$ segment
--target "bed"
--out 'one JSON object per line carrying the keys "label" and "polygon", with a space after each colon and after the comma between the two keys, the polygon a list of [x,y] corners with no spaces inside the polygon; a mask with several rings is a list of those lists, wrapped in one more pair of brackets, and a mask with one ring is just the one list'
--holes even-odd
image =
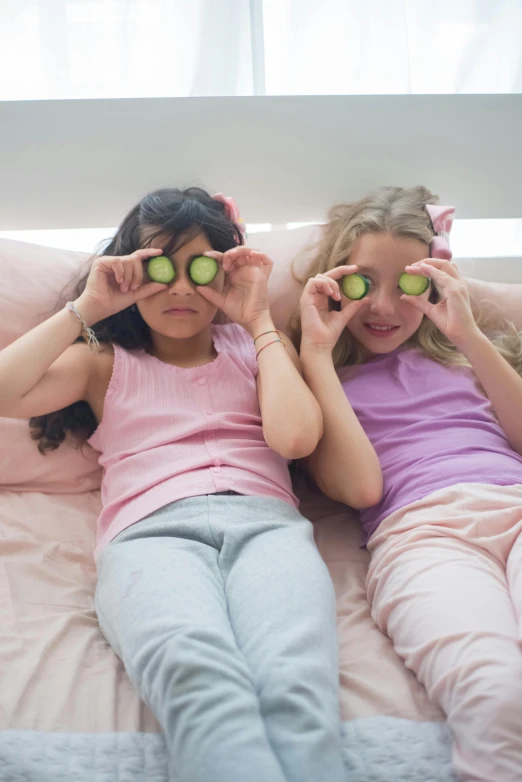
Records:
{"label": "bed", "polygon": [[[45,457],[39,455],[29,437],[27,422],[0,419],[0,782],[139,782],[165,782],[169,779],[164,742],[157,722],[133,691],[121,664],[99,632],[93,602],[96,574],[93,558],[95,521],[100,507],[100,472],[93,452],[68,445]],[[347,778],[363,782],[451,782],[450,751],[451,738],[442,713],[433,704],[372,621],[365,595],[366,551],[360,547],[359,523],[346,507],[327,500],[301,480],[296,487],[303,513],[314,521],[317,543],[333,578],[337,596],[340,657],[341,703]],[[0,239],[0,313],[0,348],[55,311],[59,299],[87,262],[84,255]],[[318,229],[311,227],[257,234],[255,244],[276,261],[271,281],[271,298],[278,325],[284,326],[298,291],[290,275],[290,260],[297,256],[303,259]],[[498,260],[494,277],[507,283],[522,282],[519,259]],[[522,313],[522,286],[512,286],[510,307]],[[473,258],[462,262],[464,273],[476,273]],[[106,206],[107,225],[113,222],[114,210]],[[49,199],[56,206],[62,200],[62,191]]]}
{"label": "bed", "polygon": [[[93,602],[96,575],[92,555],[95,519],[100,505],[98,491],[75,495],[4,491],[0,492],[1,563],[0,572],[0,667],[3,678],[0,715],[0,776],[1,782],[74,780],[78,782],[114,780],[162,782],[168,779],[164,744],[155,719],[135,695],[119,661],[99,632]],[[396,656],[389,642],[372,623],[365,597],[366,552],[359,547],[359,525],[343,508],[311,494],[305,485],[300,488],[303,512],[316,521],[317,542],[334,580],[338,601],[342,706],[346,763],[354,778],[366,782],[398,780],[450,780],[449,736],[441,713],[428,701],[426,694]]]}
{"label": "bed", "polygon": [[[4,782],[109,781],[168,780],[165,747],[155,719],[134,693],[121,664],[99,632],[93,605],[96,572],[92,555],[96,517],[100,507],[99,486],[100,476],[95,453],[66,446],[43,458],[29,437],[27,421],[0,420],[0,711],[0,780]],[[346,507],[325,499],[300,479],[297,486],[304,514],[314,521],[318,546],[329,568],[336,588],[339,623],[341,699],[346,765],[358,782],[449,782],[452,778],[450,767],[450,737],[442,715],[395,654],[390,643],[373,624],[365,597],[366,551],[360,547],[359,523]],[[52,311],[62,290],[85,264],[85,256],[5,240],[0,242],[0,264],[4,277],[14,285],[2,288],[2,336],[5,344]],[[274,271],[271,294],[276,316],[282,326],[297,290],[290,277],[289,260],[314,239],[316,228],[259,235],[256,244],[279,258]]]}

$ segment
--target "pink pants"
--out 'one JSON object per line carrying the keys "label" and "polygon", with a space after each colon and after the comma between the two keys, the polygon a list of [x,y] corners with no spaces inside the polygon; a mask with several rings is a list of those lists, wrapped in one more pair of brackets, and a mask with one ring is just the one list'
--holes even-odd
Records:
{"label": "pink pants", "polygon": [[381,524],[368,543],[371,559],[367,582],[373,617],[381,630],[389,635],[397,652],[426,688],[430,698],[444,709],[454,734],[454,767],[461,780],[468,782],[522,782],[522,485],[504,487],[475,484],[460,484],[439,491],[394,513]]}

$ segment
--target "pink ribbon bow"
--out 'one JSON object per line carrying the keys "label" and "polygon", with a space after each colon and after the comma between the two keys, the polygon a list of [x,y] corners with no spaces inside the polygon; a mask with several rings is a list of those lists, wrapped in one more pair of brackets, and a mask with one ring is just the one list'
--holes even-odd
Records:
{"label": "pink ribbon bow", "polygon": [[245,225],[240,216],[239,210],[233,198],[225,196],[223,193],[216,193],[211,197],[215,200],[223,204],[224,205],[227,218],[232,222],[236,224],[240,231],[244,234],[246,231]]}
{"label": "pink ribbon bow", "polygon": [[426,209],[431,220],[433,228],[436,234],[430,245],[430,257],[444,259],[451,261],[452,255],[448,240],[452,225],[455,207],[451,206],[443,206],[427,204]]}

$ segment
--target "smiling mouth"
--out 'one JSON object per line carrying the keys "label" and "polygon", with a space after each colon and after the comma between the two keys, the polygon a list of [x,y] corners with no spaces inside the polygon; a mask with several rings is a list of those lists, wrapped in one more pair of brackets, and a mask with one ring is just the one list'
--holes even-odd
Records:
{"label": "smiling mouth", "polygon": [[399,328],[399,326],[395,326],[383,324],[375,324],[365,323],[364,326],[367,331],[374,336],[381,338],[385,338],[390,336],[396,332]]}

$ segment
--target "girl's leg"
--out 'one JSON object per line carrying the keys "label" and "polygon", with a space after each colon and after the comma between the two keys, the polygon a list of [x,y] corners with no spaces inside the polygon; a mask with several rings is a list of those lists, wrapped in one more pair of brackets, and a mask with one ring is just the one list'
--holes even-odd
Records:
{"label": "girl's leg", "polygon": [[519,645],[522,651],[522,533],[520,533],[515,542],[508,558],[506,572],[511,597],[513,602],[518,623],[518,637]]}
{"label": "girl's leg", "polygon": [[233,629],[254,678],[268,737],[289,782],[346,782],[347,774],[341,753],[338,658],[334,591],[328,572],[314,544],[312,525],[295,510],[283,502],[271,499],[237,498],[213,498],[211,520],[217,538],[223,540],[220,562]]}
{"label": "girl's leg", "polygon": [[455,736],[454,757],[455,770],[466,782],[519,782],[522,777],[522,655],[517,640],[517,622],[507,587],[506,575],[501,565],[481,549],[460,539],[447,536],[431,536],[420,528],[391,537],[373,550],[368,579],[368,590],[374,619],[381,629],[390,636],[397,651],[425,686],[430,697],[444,709]]}
{"label": "girl's leg", "polygon": [[522,533],[520,533],[514,543],[508,558],[506,572],[510,592],[518,622],[518,639],[522,649]]}
{"label": "girl's leg", "polygon": [[[245,782],[285,782],[285,777],[267,738],[251,676],[231,630],[223,588],[223,581],[217,565],[218,553],[212,542],[203,540],[208,533],[208,517],[199,541],[172,537],[172,526],[151,517],[126,531],[107,547],[100,557],[96,606],[101,627],[109,642],[121,658],[136,689],[151,708],[163,728],[176,777],[179,782]],[[190,525],[192,531],[198,522],[194,518]]]}

